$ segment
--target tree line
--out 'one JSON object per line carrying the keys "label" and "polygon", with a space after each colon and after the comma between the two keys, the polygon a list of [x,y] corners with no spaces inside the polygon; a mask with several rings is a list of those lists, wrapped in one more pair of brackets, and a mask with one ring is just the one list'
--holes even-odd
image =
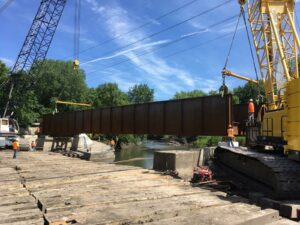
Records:
{"label": "tree line", "polygon": [[[43,114],[53,113],[56,106],[54,101],[59,100],[74,102],[87,103],[92,104],[93,108],[111,106],[116,106],[137,103],[141,103],[154,101],[154,89],[145,84],[137,84],[132,87],[126,92],[122,91],[119,87],[117,83],[107,83],[101,84],[95,88],[88,87],[85,81],[86,78],[84,70],[73,71],[73,66],[71,61],[45,60],[43,63],[36,66],[30,71],[11,75],[15,85],[11,105],[10,105],[15,117],[22,127],[26,127],[33,123],[38,121]],[[251,98],[256,99],[259,94],[263,95],[264,91],[262,85],[257,86],[250,83],[243,85],[232,90],[235,103],[246,103]],[[219,90],[212,90],[207,93],[200,90],[195,90],[191,91],[182,91],[174,94],[173,99],[178,99],[190,97],[194,97],[219,94]],[[7,98],[9,85],[0,88],[0,112],[3,113]],[[0,61],[0,85],[8,80],[8,68],[4,63]],[[81,106],[67,105],[58,105],[58,111],[65,111],[83,109]]]}

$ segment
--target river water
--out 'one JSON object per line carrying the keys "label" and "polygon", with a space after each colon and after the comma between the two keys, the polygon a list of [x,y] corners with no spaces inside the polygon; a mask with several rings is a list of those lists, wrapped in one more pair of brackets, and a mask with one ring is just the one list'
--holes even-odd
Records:
{"label": "river water", "polygon": [[186,149],[188,149],[186,147],[182,146],[175,146],[171,144],[165,142],[153,141],[148,140],[143,142],[144,143],[140,146],[136,146],[131,148],[125,148],[118,152],[115,152],[115,162],[119,162],[120,164],[127,165],[136,166],[148,169],[152,169],[153,165],[153,159],[154,153],[155,151],[164,150]]}

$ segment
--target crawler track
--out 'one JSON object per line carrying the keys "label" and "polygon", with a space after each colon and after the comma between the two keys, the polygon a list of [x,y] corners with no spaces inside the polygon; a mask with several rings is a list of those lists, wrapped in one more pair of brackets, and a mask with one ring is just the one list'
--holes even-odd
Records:
{"label": "crawler track", "polygon": [[293,161],[281,156],[259,153],[252,150],[242,150],[238,148],[218,147],[215,151],[215,156],[216,162],[219,166],[248,185],[248,187],[262,192],[271,197],[277,199],[300,199],[300,162]]}

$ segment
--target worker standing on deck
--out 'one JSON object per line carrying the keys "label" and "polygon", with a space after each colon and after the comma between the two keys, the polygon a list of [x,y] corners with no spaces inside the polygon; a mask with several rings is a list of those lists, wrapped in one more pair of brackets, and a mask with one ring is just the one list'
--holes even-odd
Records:
{"label": "worker standing on deck", "polygon": [[234,135],[234,131],[232,125],[230,124],[227,130],[228,144],[229,147],[234,147],[233,143]]}
{"label": "worker standing on deck", "polygon": [[254,107],[253,99],[250,99],[248,105],[248,116],[249,124],[252,125],[254,124],[254,119],[255,105]]}
{"label": "worker standing on deck", "polygon": [[32,139],[31,146],[32,151],[36,151],[36,142],[37,141],[33,140]]}
{"label": "worker standing on deck", "polygon": [[114,149],[115,147],[116,142],[115,141],[114,139],[111,139],[110,144],[111,149]]}
{"label": "worker standing on deck", "polygon": [[14,152],[13,157],[14,160],[17,156],[17,151],[19,151],[19,141],[16,139],[14,139],[12,143],[12,147]]}

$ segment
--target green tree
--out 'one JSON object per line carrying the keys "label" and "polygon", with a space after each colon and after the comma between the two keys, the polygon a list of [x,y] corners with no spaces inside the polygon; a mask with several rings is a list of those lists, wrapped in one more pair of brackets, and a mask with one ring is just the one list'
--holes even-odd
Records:
{"label": "green tree", "polygon": [[[55,105],[55,101],[59,99],[59,100],[75,102],[84,102],[87,100],[88,88],[85,82],[85,74],[83,70],[74,71],[73,66],[71,61],[46,60],[35,69],[37,72],[33,71],[32,73],[35,74],[33,81],[35,83],[33,87],[39,103],[43,106],[45,112],[53,112]],[[77,109],[81,107],[76,106],[64,105],[60,105],[59,108],[60,111],[71,110]]]}
{"label": "green tree", "polygon": [[[82,70],[74,71],[72,66],[72,62],[68,62],[51,60],[45,60],[42,64],[38,64],[30,71],[11,75],[11,78],[14,82],[14,89],[10,106],[10,110],[14,112],[16,118],[22,127],[26,127],[39,119],[42,114],[53,112],[55,108],[55,100],[59,99],[61,100],[79,102],[86,100],[88,89],[85,83],[85,75]],[[64,105],[59,107],[60,112],[61,111],[76,109],[76,106],[66,106]],[[5,103],[7,100],[8,85],[5,90]],[[5,107],[1,107],[2,110]]]}
{"label": "green tree", "polygon": [[0,62],[0,113],[3,113],[4,108],[6,103],[8,90],[7,89],[7,85],[5,85],[8,79],[8,74],[9,70],[7,66],[1,61]]}
{"label": "green tree", "polygon": [[8,79],[8,76],[9,70],[5,63],[3,63],[0,59],[0,84],[4,81]]}
{"label": "green tree", "polygon": [[[10,78],[14,83],[14,87],[11,101],[10,102],[10,107],[8,113],[14,112],[14,116],[17,120],[20,126],[25,128],[32,123],[38,120],[43,107],[39,103],[36,95],[34,91],[26,88],[30,80],[28,74],[25,72],[21,72],[23,73],[12,74]],[[7,101],[7,96],[5,97],[6,101]],[[8,86],[7,88],[9,88],[9,84]]]}
{"label": "green tree", "polygon": [[95,107],[106,106],[117,106],[122,105],[129,104],[128,98],[126,94],[119,89],[117,84],[115,83],[104,83],[106,84],[99,85],[95,90],[95,99],[93,100],[93,104]]}
{"label": "green tree", "polygon": [[[242,104],[242,103],[246,103],[251,99],[255,100],[258,99],[259,95],[263,96],[265,96],[265,93],[264,88],[262,82],[259,82],[259,83],[258,87],[257,85],[250,82],[249,82],[244,85],[245,86],[240,86],[236,88],[233,89],[233,95],[237,97],[238,98],[238,102]],[[262,101],[264,102],[265,101],[264,97],[263,97]],[[260,99],[261,101],[261,98]]]}
{"label": "green tree", "polygon": [[140,85],[136,85],[129,89],[128,94],[128,98],[129,102],[134,103],[139,103],[152,102],[154,99],[154,89],[149,88],[147,84],[138,84]]}
{"label": "green tree", "polygon": [[210,90],[208,93],[209,96],[216,95],[220,94],[217,92],[219,91],[214,90]]}
{"label": "green tree", "polygon": [[194,91],[190,91],[186,92],[184,91],[176,92],[176,93],[173,98],[174,99],[181,99],[185,98],[198,97],[206,96],[207,94],[204,92],[200,90],[192,90]]}

